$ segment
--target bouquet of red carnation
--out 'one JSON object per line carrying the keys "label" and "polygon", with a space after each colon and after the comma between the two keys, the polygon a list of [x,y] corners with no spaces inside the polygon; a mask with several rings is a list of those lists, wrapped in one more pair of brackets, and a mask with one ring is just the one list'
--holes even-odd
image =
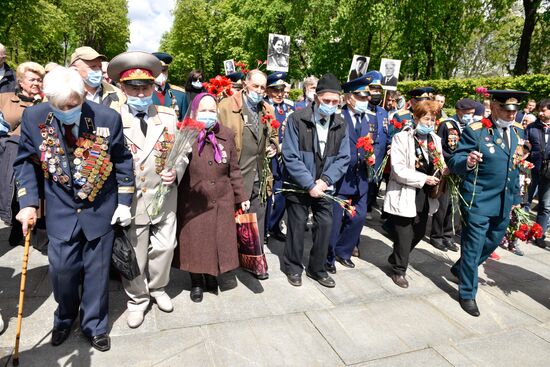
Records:
{"label": "bouquet of red carnation", "polygon": [[240,68],[240,71],[244,74],[246,75],[250,70],[248,69],[246,64],[244,62],[240,61],[239,61],[234,64],[236,68]]}
{"label": "bouquet of red carnation", "polygon": [[216,77],[212,78],[207,82],[203,83],[203,87],[205,88],[207,92],[218,97],[218,99],[222,99],[229,96],[233,95],[232,85],[232,81],[228,78],[224,76],[218,75]]}
{"label": "bouquet of red carnation", "polygon": [[373,143],[374,143],[370,135],[358,138],[356,145],[356,149],[363,149],[365,153],[365,160],[367,167],[368,178],[374,179],[375,174],[374,170],[374,166],[376,161],[374,153],[374,148]]}
{"label": "bouquet of red carnation", "polygon": [[501,247],[508,246],[518,240],[524,241],[543,238],[542,227],[538,223],[534,223],[530,218],[529,214],[522,209],[518,208],[514,208],[511,213],[510,223],[506,231],[506,233],[501,243]]}
{"label": "bouquet of red carnation", "polygon": [[[268,177],[271,172],[271,159],[265,155],[263,160],[262,173],[260,184],[259,193],[260,202],[264,204],[267,200],[267,195]],[[272,114],[265,114],[261,116],[261,124],[268,126],[275,130],[279,128],[281,124],[278,122]],[[266,149],[270,143],[268,139],[266,139]]]}
{"label": "bouquet of red carnation", "polygon": [[488,98],[490,95],[486,92],[488,91],[487,88],[483,87],[476,87],[475,89],[475,93],[480,95],[484,97],[484,98]]}

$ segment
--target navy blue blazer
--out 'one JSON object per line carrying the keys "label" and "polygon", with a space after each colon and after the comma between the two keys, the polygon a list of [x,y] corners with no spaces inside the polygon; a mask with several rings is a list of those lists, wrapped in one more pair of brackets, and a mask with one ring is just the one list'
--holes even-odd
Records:
{"label": "navy blue blazer", "polygon": [[534,164],[533,173],[539,174],[541,169],[543,160],[550,158],[550,140],[548,143],[548,148],[546,145],[544,135],[545,137],[545,129],[539,118],[535,122],[527,126],[526,131],[526,136],[531,146],[530,154],[528,160]]}
{"label": "navy blue blazer", "polygon": [[[101,236],[112,230],[110,222],[113,214],[118,204],[131,205],[134,189],[134,179],[132,155],[125,146],[121,118],[116,111],[92,102],[84,102],[80,121],[79,136],[89,132],[85,118],[91,119],[96,128],[109,128],[109,142],[107,151],[110,155],[113,168],[93,202],[86,199],[82,200],[75,194],[80,187],[75,187],[72,181],[71,165],[60,165],[64,173],[70,178],[68,182],[62,183],[51,178],[42,180],[38,175],[43,175],[40,165],[41,152],[39,148],[43,141],[39,125],[44,124],[52,110],[49,102],[26,108],[22,117],[22,127],[18,153],[14,163],[17,191],[20,207],[38,207],[40,185],[44,185],[44,196],[46,203],[46,224],[48,235],[64,241],[69,241],[75,226],[79,222],[87,239],[92,240]],[[59,157],[65,162],[71,162],[74,158],[66,149],[61,122],[54,117],[51,124],[60,138],[60,144],[64,151],[66,157]]]}

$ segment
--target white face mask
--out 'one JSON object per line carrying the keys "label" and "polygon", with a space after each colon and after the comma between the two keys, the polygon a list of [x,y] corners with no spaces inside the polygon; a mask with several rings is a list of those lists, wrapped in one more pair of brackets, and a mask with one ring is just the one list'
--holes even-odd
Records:
{"label": "white face mask", "polygon": [[166,74],[162,73],[155,79],[155,84],[162,87],[163,86],[164,86],[167,80]]}
{"label": "white face mask", "polygon": [[510,120],[510,121],[505,120],[498,118],[500,119],[497,119],[496,123],[499,127],[503,128],[507,128],[511,125],[513,124],[514,120]]}

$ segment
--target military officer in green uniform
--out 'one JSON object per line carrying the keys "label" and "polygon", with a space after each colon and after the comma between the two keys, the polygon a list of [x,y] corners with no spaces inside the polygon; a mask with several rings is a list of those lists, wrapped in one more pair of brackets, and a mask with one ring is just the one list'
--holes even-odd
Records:
{"label": "military officer in green uniform", "polygon": [[524,135],[523,126],[515,120],[520,101],[528,92],[509,90],[488,90],[492,97],[490,118],[470,124],[464,128],[456,150],[447,163],[450,170],[462,178],[460,192],[464,200],[461,204],[464,225],[461,235],[461,258],[452,266],[451,273],[459,278],[459,303],[463,310],[474,317],[480,315],[475,298],[478,284],[478,266],[483,263],[496,248],[501,241],[509,224],[509,214],[512,207],[520,204],[519,187],[519,173],[518,164],[521,158]]}
{"label": "military officer in green uniform", "polygon": [[171,107],[175,110],[180,121],[185,117],[188,108],[188,104],[185,91],[180,87],[171,85],[167,82],[169,65],[173,59],[171,55],[163,52],[155,52],[154,55],[161,61],[162,67],[162,72],[155,80],[156,91],[153,94],[153,104],[159,106]]}

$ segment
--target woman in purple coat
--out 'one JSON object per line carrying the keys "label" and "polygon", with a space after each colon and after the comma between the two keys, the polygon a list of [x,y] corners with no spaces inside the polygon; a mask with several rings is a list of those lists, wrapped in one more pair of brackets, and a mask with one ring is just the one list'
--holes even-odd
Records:
{"label": "woman in purple coat", "polygon": [[217,120],[217,102],[214,96],[206,93],[200,93],[194,99],[191,105],[190,117],[205,124],[205,130],[201,132],[192,147],[186,172],[179,186],[178,201],[178,226],[179,268],[189,272],[191,277],[191,300],[201,303],[204,289],[217,295],[218,288],[216,276],[239,267],[238,250],[235,219],[235,209],[239,207],[247,211],[250,204],[243,194],[243,184],[235,144],[233,131],[219,124]]}

